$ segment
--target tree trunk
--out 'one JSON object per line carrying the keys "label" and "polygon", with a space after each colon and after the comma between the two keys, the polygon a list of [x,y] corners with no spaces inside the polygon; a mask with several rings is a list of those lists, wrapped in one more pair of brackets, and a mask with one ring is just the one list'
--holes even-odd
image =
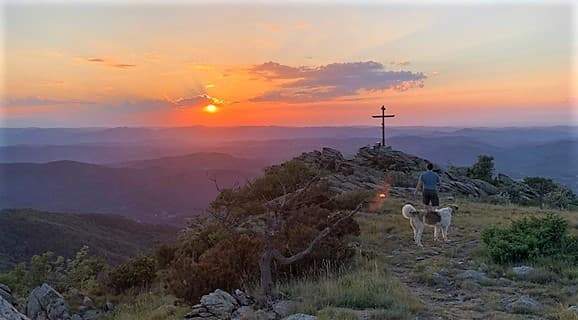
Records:
{"label": "tree trunk", "polygon": [[272,264],[273,258],[272,249],[267,245],[261,257],[259,266],[260,266],[261,287],[262,287],[264,298],[267,300],[264,302],[268,303],[271,298],[273,294]]}

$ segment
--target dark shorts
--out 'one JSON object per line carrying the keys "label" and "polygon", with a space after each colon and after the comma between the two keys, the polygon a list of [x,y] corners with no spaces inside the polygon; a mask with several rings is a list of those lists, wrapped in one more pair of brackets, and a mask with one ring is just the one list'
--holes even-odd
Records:
{"label": "dark shorts", "polygon": [[423,205],[439,206],[439,200],[437,192],[433,190],[429,190],[425,189],[426,190],[423,190]]}

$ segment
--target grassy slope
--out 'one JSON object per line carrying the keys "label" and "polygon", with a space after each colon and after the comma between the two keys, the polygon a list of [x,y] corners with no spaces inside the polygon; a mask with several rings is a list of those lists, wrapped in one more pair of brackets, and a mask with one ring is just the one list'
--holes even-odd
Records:
{"label": "grassy slope", "polygon": [[[402,217],[399,211],[405,200],[388,198],[378,213],[362,213],[356,216],[362,230],[360,236],[351,240],[358,250],[356,262],[350,266],[342,266],[335,272],[333,267],[304,278],[278,284],[278,290],[288,297],[302,302],[296,311],[317,315],[320,320],[391,319],[442,319],[542,319],[578,320],[578,317],[564,312],[568,306],[578,304],[578,296],[575,289],[578,285],[578,277],[553,275],[539,265],[535,275],[525,280],[515,279],[507,267],[491,265],[481,253],[479,240],[481,231],[490,224],[507,224],[512,220],[531,214],[541,215],[547,212],[538,209],[513,206],[499,206],[469,202],[459,202],[460,210],[454,218],[450,232],[450,244],[434,243],[431,228],[424,235],[424,249],[417,248],[413,243],[409,222]],[[172,299],[166,296],[145,296],[138,299],[148,302],[126,305],[110,319],[117,320],[148,319],[181,319],[184,310],[180,307],[176,309],[162,302]],[[525,294],[529,295],[545,306],[543,314],[535,315],[511,314],[504,309],[505,302]],[[485,270],[491,280],[482,284],[457,279],[458,274],[468,269]],[[563,216],[569,220],[572,232],[578,233],[578,212],[563,212]],[[442,285],[433,275],[434,271],[445,274],[448,282]]]}
{"label": "grassy slope", "polygon": [[177,228],[141,224],[129,219],[114,215],[50,213],[24,209],[22,210],[8,210],[0,211],[0,271],[18,262],[29,261],[31,256],[48,251],[67,257],[71,256],[80,248],[85,245],[89,246],[91,252],[105,258],[112,263],[117,263],[144,250],[148,250],[158,242],[170,241],[176,236]]}
{"label": "grassy slope", "polygon": [[[461,201],[459,213],[455,216],[450,232],[450,244],[433,243],[433,229],[426,230],[424,237],[424,249],[417,248],[414,244],[409,222],[402,217],[399,211],[404,201],[399,199],[388,199],[379,213],[363,213],[356,217],[362,228],[361,236],[357,238],[359,257],[357,265],[342,274],[330,273],[314,278],[296,281],[283,285],[279,288],[293,298],[303,300],[302,311],[312,313],[316,310],[322,319],[355,319],[364,315],[372,319],[413,319],[417,314],[422,319],[475,319],[537,319],[544,315],[557,319],[578,319],[563,312],[567,307],[578,303],[578,296],[575,289],[578,284],[577,266],[573,266],[563,275],[556,275],[539,266],[533,276],[523,280],[514,278],[510,267],[493,265],[482,255],[479,242],[481,230],[491,224],[507,224],[512,220],[531,214],[540,215],[547,213],[539,209],[514,206],[499,206]],[[526,293],[546,307],[542,315],[509,314],[504,307],[507,302]],[[483,285],[457,279],[458,274],[469,269],[486,271],[491,280]],[[578,233],[578,212],[563,212],[563,216],[570,222],[572,232]],[[434,271],[445,275],[449,283],[439,283],[439,279],[433,276]]]}

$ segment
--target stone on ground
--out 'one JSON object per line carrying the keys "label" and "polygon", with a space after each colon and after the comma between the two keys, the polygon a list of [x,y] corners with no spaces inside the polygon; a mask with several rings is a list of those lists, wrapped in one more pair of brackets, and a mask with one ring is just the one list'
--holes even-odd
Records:
{"label": "stone on ground", "polygon": [[29,320],[29,318],[22,314],[9,302],[1,296],[0,297],[0,319],[5,320]]}
{"label": "stone on ground", "polygon": [[29,318],[33,320],[41,319],[52,320],[70,320],[71,318],[68,306],[61,294],[45,283],[41,286],[34,289],[29,295],[26,307],[26,313]]}
{"label": "stone on ground", "polygon": [[542,312],[544,308],[540,303],[528,296],[525,295],[511,302],[506,305],[506,310],[511,313],[534,314]]}

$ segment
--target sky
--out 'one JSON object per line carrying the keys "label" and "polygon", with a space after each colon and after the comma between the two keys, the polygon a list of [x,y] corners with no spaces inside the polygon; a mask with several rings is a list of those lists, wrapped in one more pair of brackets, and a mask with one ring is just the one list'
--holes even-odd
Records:
{"label": "sky", "polygon": [[380,121],[370,117],[384,104],[395,117],[387,121],[394,126],[515,126],[576,124],[574,8],[570,3],[545,4],[538,2],[499,4],[466,3],[406,4],[395,2],[339,2],[294,2],[276,5],[264,2],[181,2],[151,1],[139,3],[6,1],[3,6],[2,99],[0,127],[164,126],[223,126],[256,125],[311,126],[373,125]]}

